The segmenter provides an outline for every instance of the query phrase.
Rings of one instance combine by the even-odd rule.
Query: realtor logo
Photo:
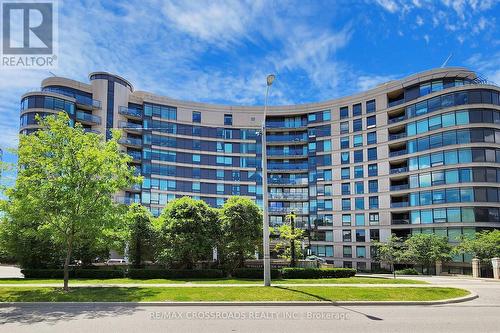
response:
[[[57,57],[55,53],[56,39],[56,19],[57,13],[55,9],[56,5],[54,1],[32,1],[2,1],[1,6],[2,11],[1,15],[2,19],[2,59],[1,63],[2,67],[25,68],[40,68],[45,69],[50,68],[54,68]]]

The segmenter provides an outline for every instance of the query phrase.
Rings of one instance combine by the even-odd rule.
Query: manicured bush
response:
[[[263,268],[237,268],[232,274],[232,276],[236,278],[257,279],[263,279],[264,273],[264,272]],[[281,270],[277,269],[271,269],[271,278],[274,279],[278,279],[282,278]]]
[[[416,269],[412,268],[404,268],[406,269],[397,270],[394,272],[398,275],[419,275],[419,273]]]
[[[175,278],[184,279],[189,278],[210,279],[221,278],[225,276],[222,270],[214,269],[188,270],[172,269],[129,269],[128,273],[128,277],[134,279],[177,279]]]
[[[106,270],[102,269],[73,269],[69,271],[69,278],[86,278],[99,279],[122,278],[125,276],[125,271],[117,269],[110,269]],[[24,274],[25,278],[43,278],[47,279],[52,278],[63,278],[64,274],[62,269],[24,269],[20,272]]]
[[[63,278],[64,274],[62,269],[22,269],[21,272],[24,276],[26,278],[39,278],[43,279],[58,278]],[[69,273],[69,277],[72,278],[74,277],[74,271],[70,270]]]
[[[282,274],[283,278],[290,279],[307,279],[330,278],[345,278],[352,277],[356,274],[356,270],[348,268],[282,268]]]

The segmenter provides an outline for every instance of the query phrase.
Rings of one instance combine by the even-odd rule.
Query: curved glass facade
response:
[[[401,237],[431,232],[446,236],[453,244],[460,235],[468,235],[483,229],[500,227],[499,213],[500,147],[500,112],[498,87],[482,84],[471,71],[461,69],[437,69],[392,82],[355,96],[314,104],[269,108],[266,126],[269,206],[269,223],[274,226],[284,223],[287,214],[295,212],[297,226],[306,230],[306,247],[309,253],[324,257],[337,266],[354,267],[360,270],[377,269],[377,264],[371,262],[373,241],[384,241],[393,233]],[[123,130],[122,147],[132,158],[137,170],[144,178],[143,182],[116,195],[123,203],[140,202],[157,215],[168,201],[185,195],[204,200],[213,207],[219,207],[232,195],[248,196],[262,206],[261,139],[262,108],[212,105],[172,100],[146,93],[135,93],[127,80],[105,73],[91,74],[89,85],[54,77],[48,80],[40,93],[28,93],[21,102],[21,134],[37,128],[33,114],[63,110],[89,131],[105,134],[110,127]],[[469,256],[460,256],[447,266],[450,272],[458,269],[467,274]],[[108,90],[102,80],[114,83],[114,90]]]

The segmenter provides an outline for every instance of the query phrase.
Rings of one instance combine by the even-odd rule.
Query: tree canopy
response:
[[[474,256],[483,261],[489,261],[491,258],[500,257],[500,230],[496,229],[489,231],[483,231],[475,234],[475,238],[463,238],[458,248],[459,252],[470,253],[474,255]]]

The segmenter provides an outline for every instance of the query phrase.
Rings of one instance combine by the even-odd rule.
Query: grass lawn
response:
[[[92,302],[97,301],[133,302],[138,301],[355,301],[359,300],[368,301],[429,301],[460,297],[470,294],[466,290],[451,288],[432,288],[428,287],[414,288],[409,287],[395,288],[389,288],[377,287],[373,288],[347,287],[234,287],[230,288],[214,287],[185,288],[111,287],[103,288],[81,287],[72,288],[68,293],[63,292],[61,288],[45,287],[28,288],[24,287],[0,287],[0,302],[29,302],[46,301],[50,302],[71,301],[77,302],[82,301]]]
[[[135,279],[124,278],[120,279],[70,279],[70,287],[72,283],[85,284],[127,284],[131,283],[156,284],[181,284],[185,283],[202,284],[251,284],[262,283],[262,279],[216,279],[212,280],[206,279]],[[274,279],[273,283],[285,284],[290,283],[300,284],[305,283],[312,283],[325,284],[329,283],[340,284],[427,284],[427,282],[400,278],[394,279],[390,279],[374,277],[354,277],[350,278],[313,279]],[[0,279],[0,284],[17,284],[50,283],[63,283],[62,279],[26,279],[21,278],[17,279]]]

